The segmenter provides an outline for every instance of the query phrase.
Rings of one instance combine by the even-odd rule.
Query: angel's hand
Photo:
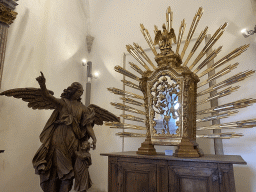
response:
[[[46,80],[42,72],[41,73],[40,71],[41,75],[35,79],[38,81],[39,85],[45,85]]]

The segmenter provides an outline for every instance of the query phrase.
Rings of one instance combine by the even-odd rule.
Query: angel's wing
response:
[[[28,102],[28,107],[34,109],[55,109],[58,107],[54,103],[43,96],[42,91],[40,88],[17,88],[15,89],[11,89],[0,93],[0,95],[4,95],[9,97],[20,98],[24,101],[27,102]],[[55,93],[52,91],[48,90],[51,95],[52,95]]]
[[[112,122],[120,122],[119,118],[110,112],[96,105],[92,104],[91,103],[88,107],[93,109],[94,110],[96,115],[95,116],[94,123],[98,125],[103,125],[103,121]]]
[[[176,45],[176,36],[173,28],[172,27],[169,33],[168,32],[169,39],[173,39],[173,40]]]
[[[158,30],[155,36],[154,43],[154,45],[158,44],[161,39],[162,39],[162,35],[161,30]]]

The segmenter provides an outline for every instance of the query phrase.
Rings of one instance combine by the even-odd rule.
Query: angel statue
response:
[[[88,146],[88,140],[92,137],[92,148],[96,149],[96,138],[93,129],[94,124],[102,125],[104,121],[119,122],[119,119],[115,115],[104,109],[92,104],[87,107],[81,102],[81,97],[84,91],[82,85],[77,82],[72,83],[66,90],[65,88],[59,99],[53,96],[54,93],[46,88],[46,80],[42,72],[40,76],[36,78],[41,88],[20,88],[8,90],[0,93],[0,95],[11,96],[16,98],[20,98],[24,101],[28,102],[28,107],[35,109],[55,109],[46,124],[40,136],[41,146],[36,153],[32,161],[36,174],[40,175],[40,185],[44,192],[67,192],[71,190],[73,183],[73,179],[75,179],[75,190],[86,192],[91,185],[91,181],[89,175],[88,168],[91,164],[91,159]],[[87,182],[84,181],[86,177]]]

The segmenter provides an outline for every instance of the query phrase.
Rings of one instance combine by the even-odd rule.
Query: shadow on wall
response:
[[[254,182],[255,175],[253,173],[249,167],[250,166],[236,165],[234,167],[235,176],[236,190],[237,191],[245,192],[249,192],[253,191],[252,186],[252,185]],[[250,178],[249,180],[246,178]]]
[[[25,74],[29,74],[29,73],[31,70],[31,62],[33,58],[34,54],[34,48],[31,48],[28,53],[25,46],[22,46],[22,47],[19,52],[16,60],[12,65],[13,67],[11,71],[12,74],[15,74],[15,76],[11,75],[8,77],[11,77],[13,81],[14,82],[18,84],[14,85],[18,87],[20,86],[19,83],[21,83],[20,80],[24,75]],[[30,79],[27,79],[25,85],[29,84]],[[19,65],[19,67],[16,66]]]
[[[90,9],[89,5],[89,1],[87,0],[83,1],[78,1],[78,5],[77,3],[78,9],[80,9],[86,19],[88,19],[90,15],[90,10],[88,9]]]
[[[11,30],[8,35],[11,38],[15,37],[15,40],[13,42],[14,45],[12,45],[12,53],[17,53],[17,49],[20,47],[22,39],[23,39],[22,37],[24,36],[28,23],[29,18],[30,14],[30,12],[28,8],[26,8],[24,15],[20,16],[21,17],[20,20],[19,26],[17,26],[17,29],[13,28],[11,28]],[[15,32],[15,34],[11,34],[13,33]]]
[[[8,42],[13,42],[13,44],[11,45],[7,43],[9,48],[9,54],[13,55],[18,55],[17,57],[15,56],[8,56],[9,60],[8,61],[6,60],[5,63],[8,62],[8,64],[12,64],[7,68],[5,67],[3,74],[3,81],[8,82],[19,82],[20,76],[18,75],[24,75],[24,71],[27,71],[30,65],[34,51],[34,48],[33,48],[29,50],[29,54],[26,56],[27,47],[23,46],[21,48],[21,43],[27,27],[29,18],[29,11],[27,8],[23,16],[21,17],[19,25],[15,31],[15,34],[13,34],[14,32],[13,33],[14,28],[11,28],[9,33],[8,36]],[[7,74],[11,74],[9,73],[16,74],[15,76],[9,75],[5,75]],[[6,54],[6,58],[7,58],[8,51]]]

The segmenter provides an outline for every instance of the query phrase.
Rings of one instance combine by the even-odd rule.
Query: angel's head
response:
[[[71,99],[81,101],[81,96],[83,93],[83,88],[81,84],[77,82],[75,82],[70,85],[72,86],[70,86],[66,89],[64,89],[62,95],[61,93],[61,98],[65,98],[71,100]]]

